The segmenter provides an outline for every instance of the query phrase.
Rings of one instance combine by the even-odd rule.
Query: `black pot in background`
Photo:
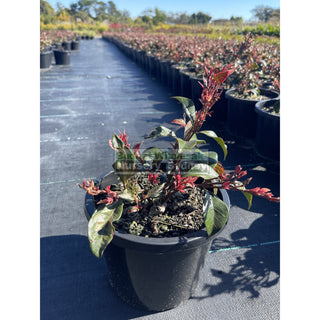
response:
[[[191,81],[189,75],[190,74],[186,71],[189,69],[181,69],[180,72],[181,90],[180,94],[182,95],[180,96],[186,97],[190,99],[192,98],[192,94]]]
[[[71,41],[64,41],[66,42],[62,42],[62,47],[65,51],[66,50],[70,51],[71,49]]]
[[[212,241],[222,230],[208,238],[205,229],[193,233],[182,237],[160,238],[147,238],[128,234],[115,231],[112,242],[108,246],[104,254],[107,265],[108,278],[110,284],[122,300],[134,307],[155,311],[161,311],[173,308],[190,298],[197,285],[208,252]],[[88,221],[95,210],[93,196],[87,194],[85,198],[85,213]],[[101,185],[102,188],[115,182],[116,176],[112,173],[105,176]],[[230,203],[226,190],[222,190],[221,197],[229,209]]]
[[[169,60],[163,59],[161,60],[160,61],[160,76],[161,84],[165,86],[167,86],[168,82],[168,77],[167,66],[169,62]]]
[[[171,67],[172,85],[172,91],[173,95],[177,96],[181,96],[181,83],[180,70],[184,68],[179,64],[173,64]]]
[[[78,41],[72,41],[71,44],[71,50],[76,51],[80,50],[79,49],[79,46],[80,42]]]
[[[70,61],[71,51],[58,50],[54,50],[54,55],[56,63],[56,65],[70,65]]]
[[[190,80],[191,84],[192,95],[191,99],[192,99],[197,109],[200,109],[202,106],[201,102],[198,100],[201,98],[202,88],[199,82],[203,84],[203,80],[200,76],[199,78],[195,76],[190,76]]]
[[[275,102],[280,101],[280,96],[279,98],[261,101],[255,104],[255,111],[257,114],[257,124],[255,144],[256,149],[258,153],[265,157],[275,160],[280,160],[280,115],[272,114],[262,109],[265,107],[272,106]]]
[[[147,55],[147,57],[149,68],[148,66],[149,75],[154,76],[152,77],[156,76],[156,70],[155,57],[151,55]]]
[[[237,98],[231,94],[237,90],[233,88],[226,91],[225,96],[228,102],[228,115],[227,124],[228,128],[232,134],[246,138],[250,138],[254,139],[256,135],[257,117],[255,110],[255,104],[260,100],[253,100]],[[260,91],[261,95],[263,95],[269,98],[276,98],[279,94],[278,92],[270,90],[261,89]]]
[[[40,67],[41,69],[48,68],[51,66],[52,58],[52,49],[51,51],[47,51],[43,52],[40,53]]]

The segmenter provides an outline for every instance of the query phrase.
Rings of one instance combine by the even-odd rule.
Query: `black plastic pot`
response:
[[[199,100],[201,98],[202,88],[199,82],[203,84],[203,80],[204,79],[193,76],[190,76],[191,86],[192,94],[192,98],[191,98],[198,110],[199,109],[203,106]]]
[[[255,104],[260,100],[256,100],[242,99],[231,95],[237,90],[233,88],[226,91],[225,96],[228,101],[228,115],[227,124],[228,128],[232,134],[243,137],[248,138],[255,138],[256,134],[257,119],[257,115],[255,111]],[[276,91],[260,89],[261,94],[271,99],[276,97],[280,94]]]
[[[172,85],[172,90],[173,94],[177,96],[181,96],[181,83],[180,70],[184,68],[179,65],[181,64],[173,64],[171,67]]]
[[[151,55],[148,55],[147,57],[148,61],[149,67],[148,66],[149,75],[154,76],[156,75],[156,70],[155,57]]]
[[[56,65],[70,65],[70,61],[71,51],[58,50],[54,50],[54,55],[56,63]]]
[[[66,42],[62,42],[62,47],[65,51],[66,50],[70,51],[71,49],[71,41],[64,41]]]
[[[177,306],[189,298],[195,289],[208,252],[212,241],[222,230],[222,229],[208,239],[205,228],[196,232],[182,237],[160,238],[147,238],[128,234],[115,231],[112,242],[108,246],[104,254],[107,265],[107,271],[110,284],[122,300],[134,307],[155,311],[161,311],[173,308]],[[85,198],[85,213],[88,221],[95,210],[93,197],[87,194]],[[115,175],[112,173],[105,176],[102,181],[102,187],[115,182]],[[228,195],[226,191],[222,190],[221,197],[228,207],[230,207],[230,203]]]
[[[78,51],[79,49],[80,42],[78,41],[72,41],[71,44],[71,50]]]
[[[181,90],[180,94],[182,95],[180,96],[186,97],[191,99],[192,98],[192,94],[191,81],[189,75],[189,74],[187,71],[187,69],[181,69],[180,72]]]
[[[40,55],[40,68],[49,68],[51,66],[52,56],[52,51],[44,51],[46,52],[41,52]]]
[[[262,109],[265,107],[272,106],[275,102],[280,100],[280,98],[274,99],[257,102],[255,106],[255,111],[257,114],[257,129],[255,142],[255,146],[258,153],[265,157],[275,160],[280,160],[280,115],[272,114]]]

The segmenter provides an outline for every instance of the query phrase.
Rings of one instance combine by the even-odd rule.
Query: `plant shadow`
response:
[[[247,203],[243,196],[238,193],[229,192],[230,199],[232,204],[229,221],[224,233],[213,241],[211,245],[210,258],[214,259],[214,269],[211,264],[208,268],[211,278],[206,280],[199,295],[192,298],[197,299],[201,299],[223,293],[230,294],[240,293],[248,295],[249,298],[259,298],[262,288],[270,288],[274,286],[279,282],[280,276],[280,224],[279,203],[268,202],[265,199],[255,198],[250,212],[245,210]],[[258,183],[265,181],[267,176],[271,176],[265,172],[250,172],[250,176],[254,175]],[[272,184],[274,190],[277,189],[277,178],[272,178],[268,185]],[[279,290],[275,288],[272,290]]]
[[[116,320],[131,319],[151,314],[150,312],[135,309],[123,302],[113,291],[108,282],[107,277],[106,267],[104,259],[98,259],[92,255],[88,242],[87,237],[79,235],[68,235],[64,236],[54,236],[41,238],[40,245],[40,273],[41,277],[40,286],[40,311],[41,319],[51,320],[64,319],[70,320],[74,319],[78,320],[97,319],[112,319]]]

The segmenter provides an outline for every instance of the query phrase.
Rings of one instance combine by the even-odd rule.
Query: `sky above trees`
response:
[[[185,12],[189,14],[195,13],[201,11],[209,14],[214,19],[230,19],[231,16],[241,17],[245,20],[249,20],[254,18],[251,10],[260,5],[276,8],[280,8],[280,0],[222,0],[203,0],[199,1],[189,0],[137,0],[133,1],[129,0],[115,0],[113,1],[119,10],[128,10],[132,18],[135,18],[142,14],[146,9],[158,7],[160,9],[168,13],[171,12]],[[47,0],[53,7],[55,10],[57,2],[69,8],[70,4],[78,1],[76,0]],[[109,1],[103,1],[107,3]]]

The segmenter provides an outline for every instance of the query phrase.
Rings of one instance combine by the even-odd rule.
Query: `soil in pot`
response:
[[[204,229],[178,236],[162,237],[167,230],[154,236],[137,236],[120,230],[115,231],[113,239],[107,248],[104,254],[107,265],[108,278],[110,284],[122,300],[134,307],[154,311],[161,311],[174,308],[190,297],[196,287],[207,254],[212,241],[223,228],[209,238]],[[85,204],[86,215],[89,220],[94,210],[93,197],[87,194]],[[115,187],[115,176],[113,173],[104,177],[101,182],[101,187],[108,185]],[[226,193],[223,189],[222,197],[229,208],[230,203]],[[189,197],[196,197],[200,202],[203,195],[191,192]],[[182,206],[185,211],[191,205],[186,203]]]

